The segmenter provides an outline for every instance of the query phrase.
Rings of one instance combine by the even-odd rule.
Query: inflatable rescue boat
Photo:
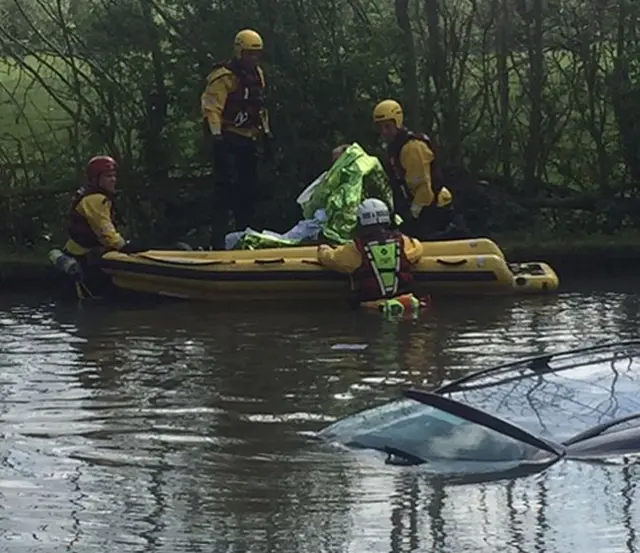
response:
[[[350,277],[326,269],[318,264],[315,246],[271,249],[216,251],[166,251],[154,250],[133,254],[110,252],[102,256],[100,268],[109,276],[116,287],[125,290],[179,298],[214,301],[219,300],[291,299],[298,300],[347,300],[350,294]],[[499,247],[488,238],[424,243],[424,254],[415,271],[416,294],[528,294],[554,291],[558,288],[559,280],[554,270],[544,262],[508,263]]]

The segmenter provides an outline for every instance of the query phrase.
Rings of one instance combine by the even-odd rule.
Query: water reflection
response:
[[[328,552],[491,551],[634,551],[634,527],[640,519],[634,486],[639,470],[636,465],[583,465],[563,463],[538,476],[507,482],[455,486],[427,480],[414,470],[382,466],[365,455],[316,450],[302,434],[347,413],[392,396],[400,385],[435,385],[452,376],[509,359],[598,341],[635,336],[638,299],[629,293],[589,294],[575,292],[557,297],[516,299],[500,298],[482,301],[439,300],[423,320],[388,323],[367,314],[297,309],[221,311],[212,306],[173,304],[124,310],[105,307],[90,309],[39,304],[33,300],[0,299],[0,470],[0,549],[8,551],[230,551]],[[361,352],[331,349],[340,343],[367,344]]]

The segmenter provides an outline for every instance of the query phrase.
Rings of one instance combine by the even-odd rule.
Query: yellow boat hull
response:
[[[222,261],[232,261],[253,260],[261,258],[310,259],[316,260],[317,246],[299,246],[301,247],[271,248],[257,250],[195,251],[186,252],[182,250],[144,252],[164,259],[177,259],[182,260],[186,257],[191,260]],[[486,238],[474,238],[476,239],[455,240],[423,243],[425,256],[495,255],[504,259],[504,254],[495,242]]]
[[[102,269],[118,288],[160,295],[207,301],[273,299],[306,300],[347,300],[350,296],[350,281],[348,276],[324,269],[317,262],[315,246],[247,251],[151,251],[129,255],[113,252],[103,255]],[[487,239],[439,242],[424,242],[425,254],[415,269],[416,294],[516,294],[550,292],[558,289],[559,281],[555,271],[545,263],[508,264],[499,246]]]

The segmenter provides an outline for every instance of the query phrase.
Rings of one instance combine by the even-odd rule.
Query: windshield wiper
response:
[[[623,424],[632,420],[640,418],[640,413],[634,413],[617,419],[612,421],[608,421],[597,425],[586,430],[564,441],[563,444],[567,446],[574,445],[580,442],[585,441],[598,436],[618,425]]]

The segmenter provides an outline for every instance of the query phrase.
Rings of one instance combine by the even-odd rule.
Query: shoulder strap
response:
[[[393,141],[389,143],[388,150],[389,155],[396,158],[399,157],[401,151],[404,146],[410,139],[409,135],[409,131],[405,129],[401,129]]]
[[[229,60],[217,62],[213,65],[206,78],[207,85],[209,85],[215,81],[229,74],[234,74],[233,69]]]
[[[431,140],[429,136],[425,133],[416,133],[412,131],[408,131],[407,135],[408,135],[409,139],[419,140],[425,143],[430,146],[431,146]]]
[[[266,85],[266,83],[264,71],[261,66],[257,66],[257,72],[261,83],[264,88]]]

